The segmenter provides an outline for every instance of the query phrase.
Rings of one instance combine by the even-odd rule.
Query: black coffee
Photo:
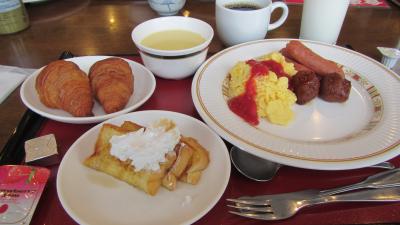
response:
[[[226,8],[234,10],[244,11],[248,11],[255,10],[263,8],[259,6],[254,4],[248,3],[231,3],[233,4],[229,4],[225,5]]]

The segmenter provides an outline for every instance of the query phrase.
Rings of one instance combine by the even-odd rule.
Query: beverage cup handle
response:
[[[278,20],[273,23],[269,24],[268,30],[273,30],[277,28],[283,24],[287,18],[288,16],[289,10],[286,4],[282,2],[276,1],[278,2],[273,2],[271,6],[271,14],[272,14],[274,10],[278,8],[282,8],[283,11],[281,16]]]

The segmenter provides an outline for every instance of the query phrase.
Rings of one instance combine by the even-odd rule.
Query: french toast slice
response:
[[[162,185],[169,190],[175,190],[177,181],[179,177],[181,177],[183,173],[186,169],[190,161],[194,151],[191,147],[187,145],[182,142],[178,143],[176,151],[177,151],[177,158],[174,163],[172,167],[171,167],[162,181]]]
[[[168,170],[173,164],[176,159],[176,154],[166,154],[166,161],[160,164],[160,169],[157,171],[145,170],[135,171],[135,167],[130,164],[130,161],[122,161],[111,155],[110,152],[111,147],[110,140],[113,135],[122,135],[140,129],[142,126],[129,122],[125,122],[121,127],[110,124],[104,124],[97,139],[94,153],[84,161],[84,165],[112,176],[138,188],[151,195],[155,195],[158,191],[160,186],[161,186],[162,180]]]
[[[208,165],[210,160],[208,151],[200,144],[199,144],[197,140],[191,137],[186,137],[182,136],[180,141],[184,143],[188,146],[193,149],[193,154],[189,161],[186,169],[183,173],[179,178],[179,180],[190,184],[197,184],[199,181],[201,177],[202,173],[203,170],[207,168]]]
[[[130,121],[124,121],[122,125],[120,126],[121,128],[126,130],[130,132],[136,131],[144,127],[140,125]]]

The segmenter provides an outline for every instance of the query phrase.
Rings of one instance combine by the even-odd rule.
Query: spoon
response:
[[[230,153],[230,157],[233,164],[238,171],[246,177],[252,180],[259,181],[268,181],[272,179],[275,175],[282,165],[256,156],[246,152],[242,150],[235,146],[232,146]]]
[[[242,150],[235,146],[233,146],[230,151],[230,157],[233,164],[238,171],[246,177],[252,180],[259,181],[264,182],[262,181],[267,181],[271,180],[275,176],[277,172],[283,165],[258,157],[247,152]],[[387,169],[392,169],[396,167],[390,162],[383,162],[369,167]]]

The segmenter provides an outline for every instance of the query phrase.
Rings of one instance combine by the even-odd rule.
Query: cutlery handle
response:
[[[320,195],[323,196],[328,196],[340,193],[359,189],[366,188],[376,188],[393,187],[400,186],[400,168],[395,168],[397,169],[388,170],[368,177],[368,178],[361,182],[354,184],[342,187],[325,190],[320,191]]]
[[[331,196],[326,196],[325,199],[329,202],[379,202],[396,201],[400,201],[400,188],[398,187],[389,187],[391,188],[386,188],[369,190],[354,192]]]
[[[395,167],[391,162],[385,161],[386,162],[382,162],[371,166],[370,167],[374,168],[389,169],[387,170],[391,169],[395,169]]]

